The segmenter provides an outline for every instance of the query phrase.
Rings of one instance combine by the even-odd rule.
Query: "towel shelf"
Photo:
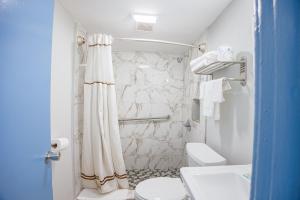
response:
[[[215,72],[223,69],[227,68],[236,64],[244,65],[247,63],[244,61],[216,61],[218,62],[214,62],[208,65],[203,67],[199,70],[194,73],[198,74],[205,75],[210,75]]]
[[[240,81],[242,86],[244,86],[246,85],[247,77],[247,70],[246,65],[247,67],[246,59],[242,57],[240,61],[220,61],[214,62],[208,65],[203,67],[194,73],[196,74],[203,75],[211,75],[216,72],[223,69],[233,66],[235,66],[239,65],[240,67],[240,78],[227,78],[227,80],[232,81]]]

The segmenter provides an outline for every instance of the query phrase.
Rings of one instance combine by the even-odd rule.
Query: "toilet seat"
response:
[[[185,199],[186,195],[186,192],[184,187],[183,184],[179,178],[159,177],[158,178],[154,178],[148,179],[139,183],[136,187],[135,192],[135,199],[138,200],[181,200]]]

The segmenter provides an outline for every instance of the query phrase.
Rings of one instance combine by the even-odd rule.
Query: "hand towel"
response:
[[[204,116],[208,117],[213,116],[214,108],[214,104],[212,100],[211,102],[211,92],[209,92],[210,88],[209,89],[208,85],[209,87],[208,82],[204,82],[200,84],[200,87],[199,98],[201,101],[201,108],[200,113]]]
[[[222,78],[205,82],[200,85],[200,93],[199,97],[202,101],[202,115],[208,117],[214,117],[215,121],[220,119],[220,111],[219,107],[221,102],[225,101],[223,94],[225,90],[226,91],[231,89],[231,87],[228,81],[224,77]]]
[[[192,84],[192,93],[191,97],[194,99],[199,99],[200,82],[201,81],[195,78],[194,79],[194,80]]]

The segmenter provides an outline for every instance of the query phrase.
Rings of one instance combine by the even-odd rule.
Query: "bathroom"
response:
[[[287,5],[263,3],[259,0],[209,0],[167,1],[67,0],[48,0],[43,3],[36,0],[26,2],[19,0],[0,0],[0,24],[6,31],[0,34],[0,40],[8,49],[0,52],[6,65],[17,66],[11,69],[5,68],[0,79],[4,84],[13,78],[12,85],[3,87],[0,91],[5,97],[1,106],[1,132],[12,132],[16,134],[6,134],[0,151],[6,154],[10,148],[24,146],[25,150],[6,157],[1,176],[9,182],[1,185],[0,200],[36,199],[73,200],[187,200],[299,199],[299,178],[284,179],[295,174],[300,159],[280,161],[287,154],[297,156],[299,136],[295,134],[299,129],[299,105],[295,105],[299,97],[299,81],[296,77],[300,60],[295,54],[299,49],[299,28],[293,25],[300,21],[296,11],[300,6],[297,1],[289,0]],[[7,174],[13,174],[18,188],[27,180],[28,185],[16,192],[11,189],[14,182]],[[272,6],[276,12],[272,13],[274,30],[270,30],[270,10]],[[20,69],[22,59],[29,66],[26,70]],[[292,96],[287,106],[281,96]],[[278,39],[285,29],[291,36]],[[27,52],[23,47],[19,49],[18,43],[31,46]],[[290,54],[282,53],[279,44],[284,46]],[[29,174],[18,175],[22,168],[27,170]],[[289,138],[282,134],[281,130],[289,130]],[[281,185],[283,180],[290,183],[289,188]],[[13,165],[18,158],[25,164]],[[20,83],[24,83],[22,91],[16,89]],[[13,121],[20,121],[20,126],[12,126]],[[29,132],[23,136],[19,133],[21,129]],[[282,173],[282,177],[274,178],[277,173]],[[283,17],[276,22],[276,14]],[[14,53],[19,59],[11,59]],[[37,152],[46,152],[45,157]],[[281,23],[289,19],[290,24]],[[295,82],[288,82],[293,76]],[[36,66],[49,66],[42,69]],[[292,107],[296,112],[289,112]],[[20,75],[13,70],[21,71]]]
[[[127,2],[122,3],[116,7],[113,2],[85,3],[66,1],[59,1],[55,2],[54,14],[52,68],[63,70],[62,66],[68,66],[69,72],[56,71],[51,76],[58,79],[59,85],[52,87],[52,98],[63,98],[60,94],[64,94],[68,101],[74,103],[66,105],[74,113],[67,118],[58,120],[57,125],[53,122],[52,126],[60,128],[61,120],[69,120],[73,116],[73,127],[69,127],[73,133],[73,152],[69,152],[69,156],[74,159],[72,163],[67,163],[66,171],[62,171],[64,151],[60,161],[53,163],[54,170],[62,170],[53,174],[54,180],[58,179],[59,184],[53,184],[55,198],[57,188],[63,188],[66,193],[66,184],[72,192],[81,199],[88,198],[90,194],[82,193],[81,166],[82,137],[84,130],[84,77],[87,65],[87,44],[74,44],[74,37],[87,38],[89,33],[109,33],[114,38],[137,38],[160,39],[196,45],[203,44],[203,49],[157,43],[114,39],[112,43],[112,62],[114,74],[119,126],[123,157],[128,175],[129,189],[134,189],[136,184],[151,177],[169,176],[179,178],[179,168],[187,166],[186,143],[205,143],[211,148],[226,159],[228,165],[246,165],[251,163],[252,156],[254,83],[253,71],[254,33],[253,27],[254,19],[253,1],[249,0],[244,2],[227,0],[222,3],[211,2],[204,6],[204,1],[195,4],[193,14],[189,15],[192,6],[187,5],[186,11],[175,20],[177,24],[172,24],[170,20],[175,17],[175,11],[187,3],[176,2],[173,8],[169,6],[170,2],[161,3],[153,2],[149,8],[140,2],[131,3]],[[220,120],[207,119],[199,114],[199,100],[195,91],[201,80],[201,76],[191,72],[190,61],[202,55],[204,51],[213,51],[220,46],[229,46],[233,49],[235,56],[247,56],[247,83],[244,87],[238,82],[234,81],[230,82],[232,89],[224,94],[226,101],[221,105]],[[138,30],[134,18],[134,13],[143,14],[154,14],[158,18],[151,31]],[[239,64],[213,75],[223,77],[239,78]],[[171,119],[128,121],[128,119],[157,118],[167,116]],[[180,29],[192,18],[203,18],[198,22],[189,25],[184,29]],[[86,14],[96,12],[102,6],[111,12],[92,15]],[[57,115],[51,117],[57,121],[62,109],[57,109]],[[62,81],[66,82],[67,74],[69,86],[62,87]],[[66,172],[74,180],[67,183]],[[52,130],[53,134],[63,133],[63,130]],[[59,192],[56,199],[63,199],[63,193]],[[211,8],[206,17],[202,12]],[[190,124],[191,128],[183,126],[186,123]],[[197,115],[198,119],[192,119],[192,115]],[[62,182],[60,173],[65,174]],[[66,55],[70,58],[67,65]],[[61,55],[65,60],[58,59]],[[199,16],[194,16],[197,10]],[[87,10],[82,9],[85,4]],[[56,101],[60,104],[62,99]],[[63,40],[65,45],[61,46]],[[244,115],[239,116],[240,112]]]

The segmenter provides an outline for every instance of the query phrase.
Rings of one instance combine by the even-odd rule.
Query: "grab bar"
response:
[[[168,120],[170,119],[170,115],[166,115],[168,116],[155,117],[151,117],[137,118],[133,118],[119,119],[119,122],[132,121],[157,121]]]

